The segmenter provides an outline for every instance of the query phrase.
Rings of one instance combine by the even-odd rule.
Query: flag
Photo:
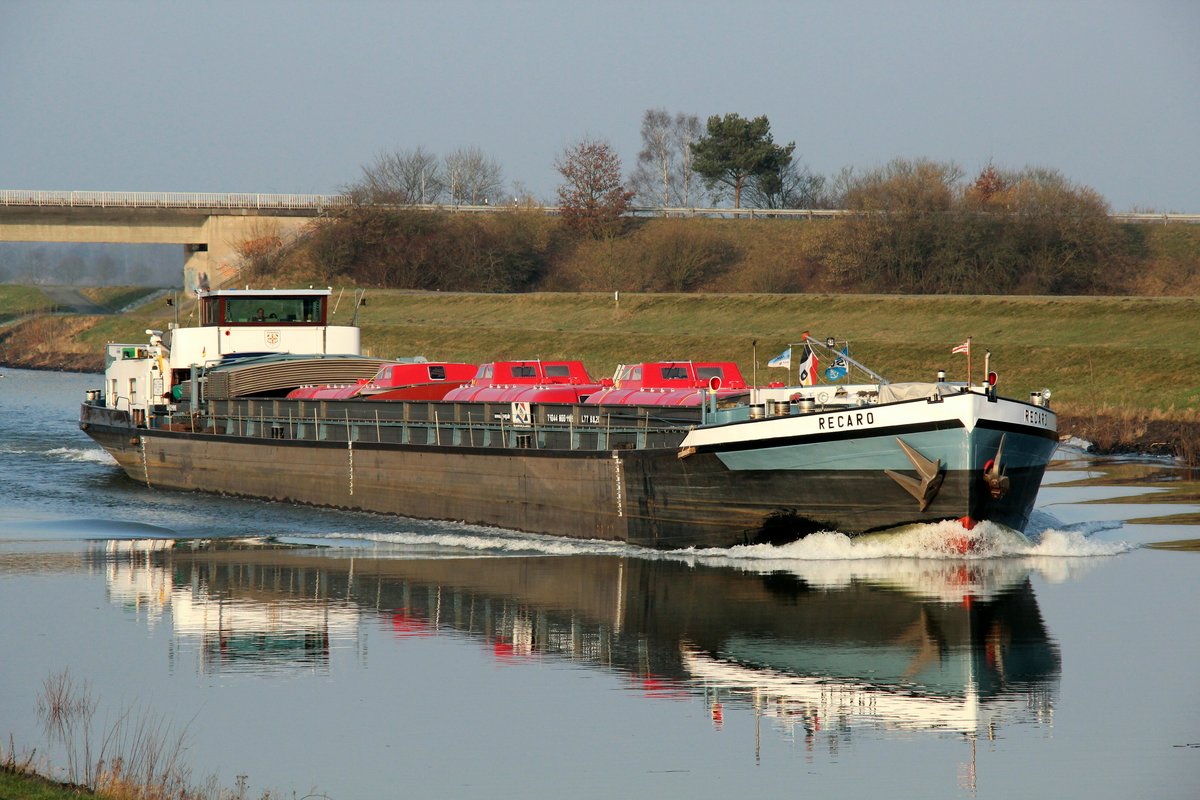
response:
[[[805,345],[799,370],[799,384],[805,386],[811,386],[815,384],[816,380],[818,365],[818,360],[816,355],[808,345]]]
[[[952,350],[952,354],[967,354],[969,355],[971,347],[971,341],[969,337],[966,341],[956,346]]]
[[[833,365],[827,368],[824,372],[826,379],[832,382],[839,380],[847,375],[848,371],[848,363],[846,359],[848,355],[848,347],[842,349],[842,353],[835,358]]]
[[[779,355],[769,361],[767,365],[769,367],[785,368],[790,369],[791,361],[791,347],[789,346]]]

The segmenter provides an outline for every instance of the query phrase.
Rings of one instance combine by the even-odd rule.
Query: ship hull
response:
[[[946,405],[934,413],[912,404],[903,414],[881,406],[872,412],[873,425],[839,429],[834,414],[759,421],[682,431],[673,446],[594,449],[487,447],[460,444],[447,431],[445,444],[365,441],[351,433],[341,440],[302,439],[289,429],[283,439],[246,435],[239,421],[237,436],[176,424],[167,429],[134,427],[124,413],[84,404],[80,426],[112,455],[131,478],[154,488],[202,491],[484,525],[577,538],[620,541],[653,548],[721,547],[760,542],[782,543],[825,529],[853,535],[907,524],[951,519],[990,520],[1020,531],[1026,526],[1046,464],[1057,442],[1052,429],[1020,424],[1013,413],[999,414],[967,397],[962,410]],[[938,465],[931,497],[917,497],[902,481],[918,481],[921,475],[899,442]],[[1001,455],[1007,487],[995,498],[983,476],[988,460]]]

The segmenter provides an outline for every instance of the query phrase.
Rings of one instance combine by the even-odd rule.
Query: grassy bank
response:
[[[33,313],[48,313],[54,310],[54,303],[40,288],[27,286],[5,285],[0,285],[0,323],[13,318]]]
[[[103,797],[94,794],[81,787],[56,782],[29,772],[10,770],[0,766],[0,798],[7,800],[77,800],[81,797]]]
[[[893,380],[930,380],[942,368],[953,379],[966,379],[966,357],[950,354],[951,347],[971,335],[975,346],[975,379],[982,377],[984,352],[990,349],[1003,393],[1020,398],[1044,387],[1052,388],[1064,431],[1113,445],[1165,442],[1164,449],[1175,448],[1196,429],[1200,401],[1200,298],[689,294],[557,293],[505,295],[379,291],[370,291],[359,316],[365,350],[380,357],[423,355],[432,359],[479,361],[508,357],[580,358],[595,376],[610,375],[617,363],[666,358],[737,360],[748,378],[756,373],[760,383],[786,378],[782,370],[766,369],[766,362],[805,332],[850,340],[852,355]],[[108,317],[35,317],[0,332],[0,364],[99,371],[107,341],[145,341],[145,328],[166,328],[172,310],[156,303],[124,315]],[[334,321],[349,323],[353,312],[349,290],[341,298]],[[191,308],[183,305],[180,320],[186,326]]]

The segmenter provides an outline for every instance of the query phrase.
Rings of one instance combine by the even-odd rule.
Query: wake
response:
[[[663,551],[603,540],[579,540],[455,523],[428,523],[423,530],[334,533],[319,538],[340,540],[371,548],[376,556],[517,555],[614,555],[653,559],[671,559],[761,569],[765,562],[851,562],[904,560],[977,561],[1014,558],[1091,558],[1115,556],[1135,548],[1124,541],[1106,541],[1090,538],[1096,533],[1121,527],[1121,523],[1093,523],[1059,528],[1047,526],[1026,536],[998,524],[983,522],[967,532],[955,520],[936,523],[909,525],[883,532],[854,537],[835,531],[818,532],[784,545],[745,545],[726,548],[691,548]]]

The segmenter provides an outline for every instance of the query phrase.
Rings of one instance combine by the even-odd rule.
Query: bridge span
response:
[[[300,232],[309,222],[350,201],[342,195],[232,194],[0,190],[0,241],[142,244],[180,244],[184,255],[184,287],[190,290],[206,285],[215,288],[229,284],[237,279],[241,245],[250,240],[272,237],[285,241]]]

